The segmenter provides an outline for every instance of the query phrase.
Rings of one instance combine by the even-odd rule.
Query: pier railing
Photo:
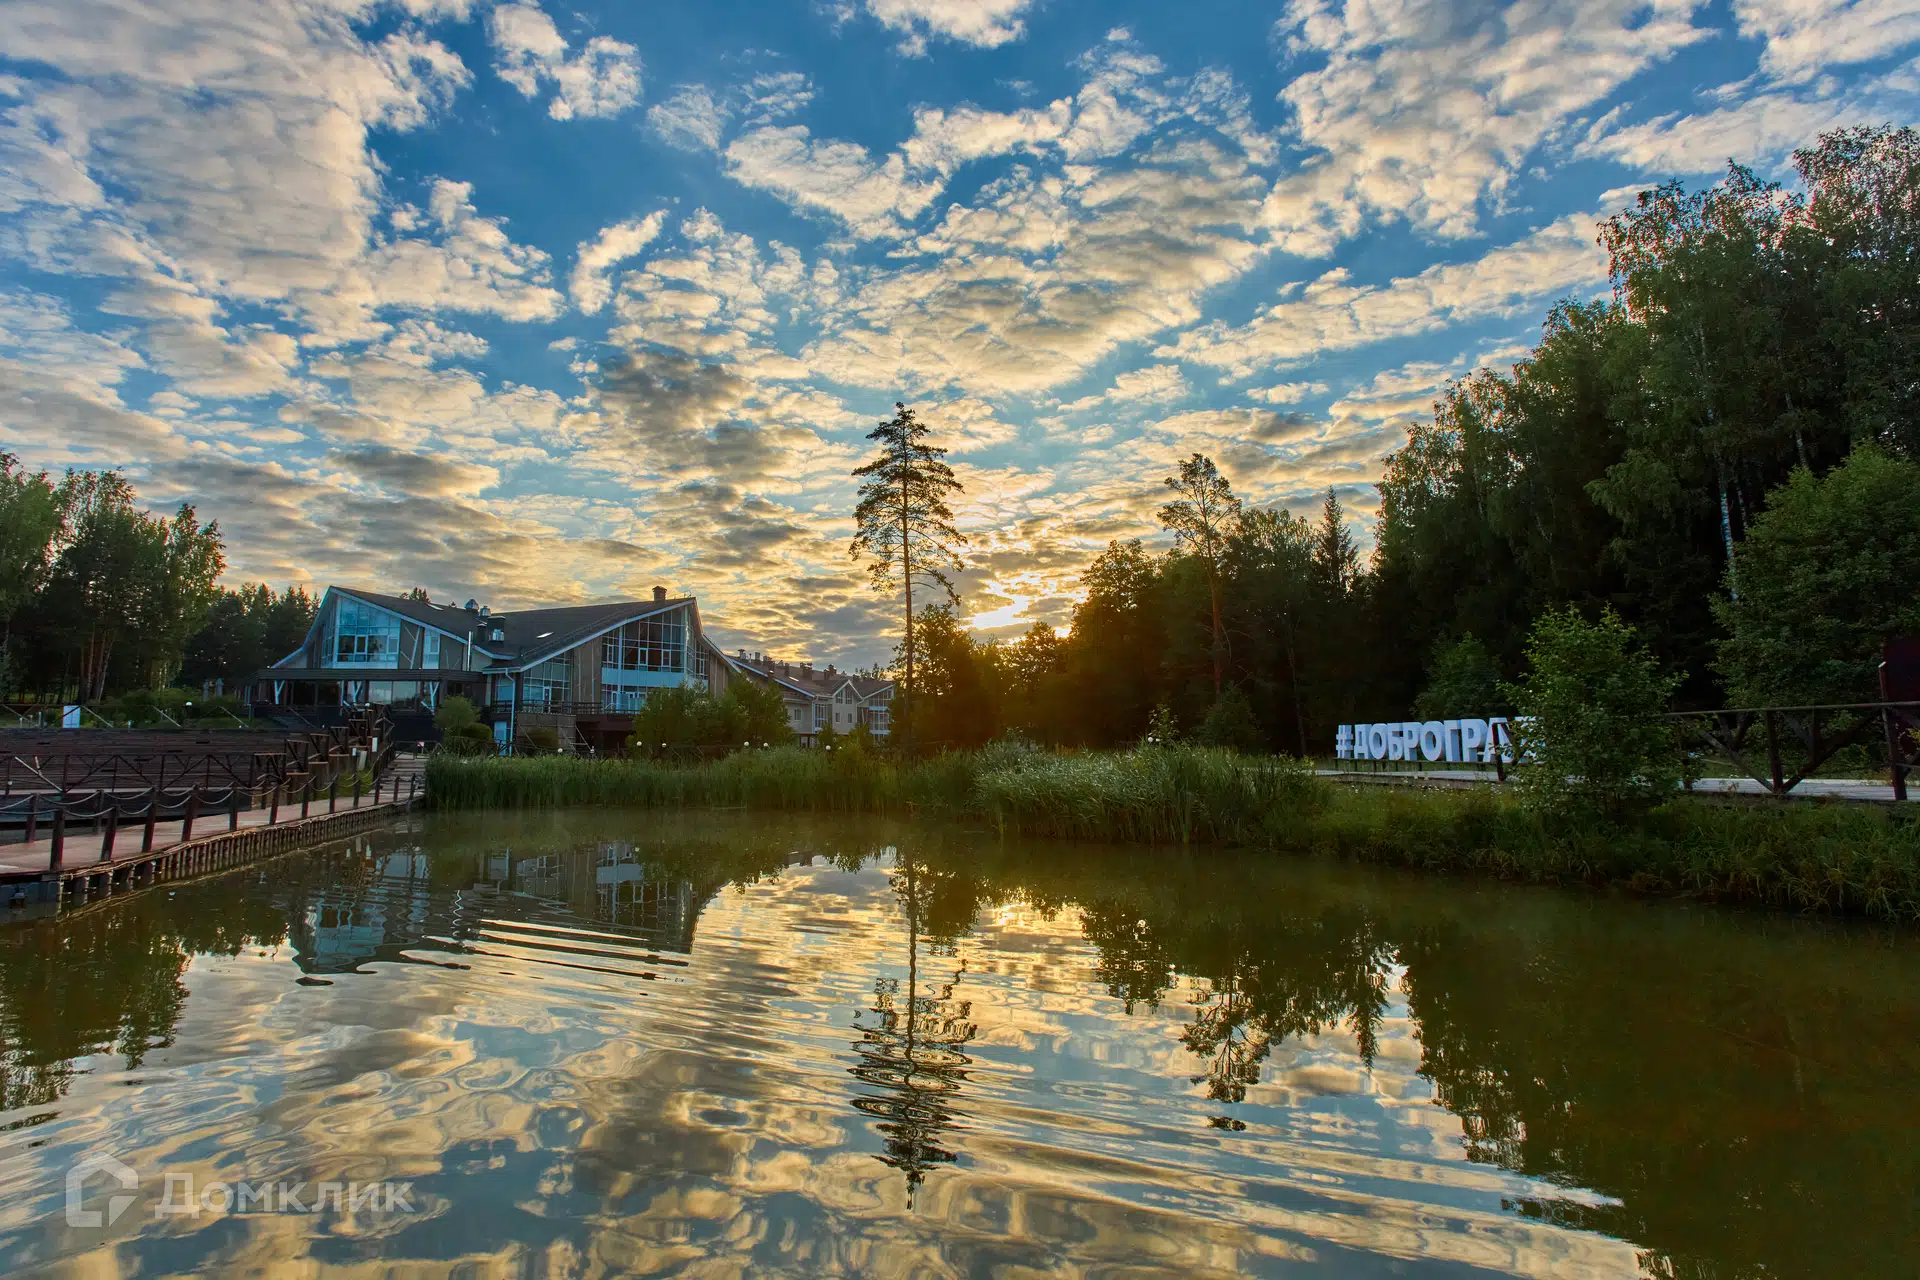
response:
[[[394,749],[385,745],[367,768],[312,773],[263,788],[191,786],[173,790],[154,788],[139,795],[101,790],[44,795],[36,792],[0,801],[0,829],[19,837],[15,840],[0,839],[0,858],[9,844],[30,846],[49,840],[47,872],[62,872],[71,856],[92,856],[101,864],[114,861],[120,840],[140,839],[139,853],[152,853],[160,835],[177,835],[176,844],[190,843],[196,829],[238,831],[245,812],[266,810],[266,827],[284,820],[417,800],[420,775],[399,776],[390,769]]]

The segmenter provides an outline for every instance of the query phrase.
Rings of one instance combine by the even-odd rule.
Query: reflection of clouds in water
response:
[[[690,965],[653,967],[653,982],[553,963],[554,956],[493,939],[462,958],[467,972],[385,961],[324,988],[291,987],[285,954],[194,959],[176,1049],[155,1055],[142,1090],[116,1072],[85,1080],[37,1153],[12,1144],[0,1178],[6,1230],[39,1232],[42,1254],[83,1253],[103,1275],[204,1251],[203,1269],[283,1268],[298,1257],[379,1256],[437,1272],[463,1260],[483,1271],[948,1273],[1019,1266],[1071,1275],[1126,1265],[1167,1274],[1240,1274],[1314,1258],[1369,1275],[1391,1259],[1445,1259],[1518,1275],[1635,1274],[1629,1245],[1510,1216],[1501,1201],[1544,1192],[1525,1178],[1465,1163],[1421,1077],[1404,995],[1390,988],[1369,1071],[1347,1029],[1276,1041],[1234,1113],[1246,1131],[1210,1135],[1204,1125],[1222,1106],[1188,1084],[1197,1067],[1179,1039],[1194,1010],[1184,977],[1157,1006],[1125,1015],[1096,974],[1102,960],[1081,937],[1081,911],[1002,906],[944,948],[922,940],[917,974],[926,1026],[959,1034],[956,1017],[980,1032],[942,1050],[945,1123],[932,1142],[955,1159],[927,1162],[918,1189],[886,1162],[888,1134],[851,1100],[897,1086],[903,1030],[897,1017],[874,1080],[852,1076],[880,989],[900,1014],[908,985],[908,941],[899,898],[883,874],[808,865],[711,898],[699,918]],[[282,1216],[169,1220],[111,1250],[59,1227],[52,1175],[78,1150],[105,1141],[156,1175],[412,1181],[427,1219],[330,1221]]]

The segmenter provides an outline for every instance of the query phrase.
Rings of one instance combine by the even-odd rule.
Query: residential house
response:
[[[830,724],[835,734],[847,734],[864,724],[874,736],[887,736],[890,731],[890,712],[895,682],[841,671],[831,664],[819,669],[811,663],[776,660],[762,653],[737,652],[718,656],[730,678],[752,679],[779,690],[786,705],[789,726],[802,742],[811,742]]]
[[[618,750],[632,731],[632,716],[653,689],[690,684],[723,689],[728,673],[702,629],[696,600],[655,587],[652,600],[496,612],[471,600],[458,606],[331,585],[321,599],[313,625],[300,648],[257,675],[250,692],[256,714],[296,716],[323,724],[352,706],[386,706],[403,735],[427,725],[443,699],[461,695],[480,707],[499,744],[527,744],[534,729],[552,728],[565,749]]]

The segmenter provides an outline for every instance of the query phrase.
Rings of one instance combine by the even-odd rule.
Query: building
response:
[[[862,724],[879,737],[890,733],[890,713],[894,682],[840,671],[831,664],[822,669],[810,663],[773,660],[764,654],[741,651],[718,655],[730,678],[752,679],[778,689],[786,705],[789,725],[801,741],[810,741],[830,724],[835,734],[851,733]]]
[[[457,606],[330,585],[321,598],[312,627],[300,648],[257,675],[249,691],[255,714],[330,723],[352,706],[384,706],[401,736],[431,737],[431,715],[446,697],[461,696],[476,704],[499,744],[531,744],[535,730],[552,729],[563,750],[620,750],[633,730],[632,717],[653,689],[678,686],[703,687],[722,694],[731,679],[752,679],[781,689],[795,733],[808,740],[829,722],[844,733],[863,723],[884,734],[892,684],[810,667],[726,657],[703,632],[697,601],[655,587],[652,600],[496,612],[473,601]]]
[[[261,673],[250,691],[256,714],[272,714],[276,708],[323,723],[347,706],[385,706],[404,734],[420,727],[446,697],[463,696],[481,708],[499,743],[526,743],[533,729],[553,728],[564,747],[604,749],[621,746],[632,729],[631,718],[651,689],[708,683],[715,650],[702,631],[697,601],[655,588],[652,600],[497,612],[469,600],[463,607],[330,585],[323,595],[312,627],[301,647]]]

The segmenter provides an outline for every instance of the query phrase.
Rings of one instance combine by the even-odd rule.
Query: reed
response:
[[[819,813],[922,815],[988,825],[1004,835],[1130,843],[1254,847],[1437,871],[1473,872],[1536,883],[1614,886],[1632,891],[1900,920],[1920,919],[1920,820],[1878,807],[1800,803],[1733,806],[1680,798],[1625,826],[1558,822],[1493,790],[1429,791],[1334,786],[1314,777],[1306,763],[1185,747],[1065,754],[996,746],[909,763],[849,750],[827,752],[778,747],[691,765],[568,757],[489,759],[436,756],[428,765],[428,795],[435,808],[460,810],[608,806],[651,808],[732,808]]]

